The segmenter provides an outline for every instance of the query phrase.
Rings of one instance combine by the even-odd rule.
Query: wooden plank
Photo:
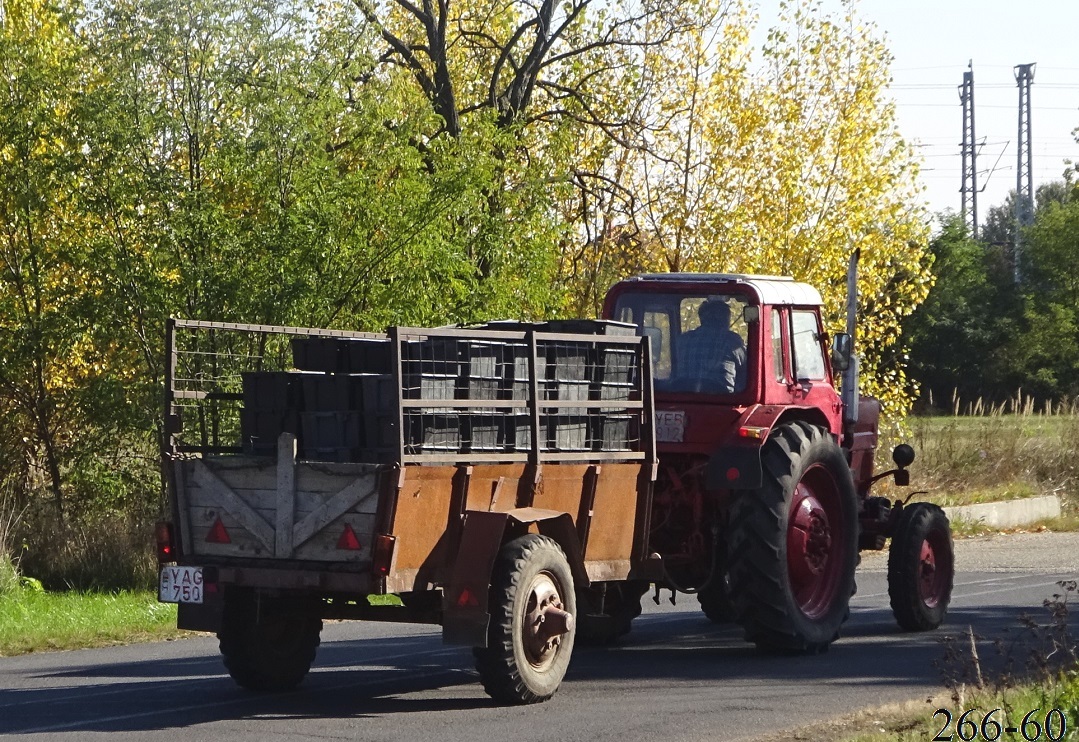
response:
[[[299,521],[325,506],[325,504],[343,488],[355,480],[342,482],[332,493],[310,493],[298,489],[295,493],[294,523]],[[276,506],[276,490],[255,490],[233,489],[233,492],[253,510],[271,512],[267,522],[274,522],[276,516],[272,514]],[[189,506],[212,507],[220,505],[215,493],[189,483],[185,501]],[[372,514],[376,513],[378,497],[360,501],[353,510]]]
[[[241,525],[259,540],[268,550],[273,551],[275,539],[273,528],[241,499],[204,464],[200,461],[195,461],[192,472],[192,480],[215,496],[221,507],[233,515]]]
[[[205,508],[190,508],[190,519],[192,530],[192,551],[185,552],[190,555],[222,556],[229,557],[258,557],[263,558],[272,556],[272,550],[253,535],[230,513],[221,507]],[[229,534],[230,542],[224,544],[207,542],[204,537],[219,518]]]
[[[286,432],[280,435],[278,442],[275,541],[274,553],[277,558],[290,558],[293,550],[293,524],[295,505],[295,485],[296,437]]]
[[[292,537],[294,547],[301,545],[340,516],[368,500],[375,501],[378,490],[378,476],[368,476],[356,479],[317,509],[295,524]]]
[[[356,562],[366,562],[371,560],[371,549],[375,527],[375,515],[347,513],[332,522],[306,542],[296,548],[293,558],[303,560]],[[359,550],[338,549],[338,542],[344,532],[346,524],[351,527],[361,546]]]

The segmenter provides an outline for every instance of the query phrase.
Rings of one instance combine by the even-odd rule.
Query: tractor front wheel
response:
[[[486,648],[475,649],[476,666],[485,690],[494,700],[517,704],[542,702],[550,698],[557,690],[567,670],[574,645],[576,606],[573,579],[565,554],[557,542],[546,536],[527,534],[505,544],[499,552],[492,577],[489,605],[490,618]]]
[[[935,504],[920,502],[904,507],[890,545],[888,564],[888,589],[892,611],[900,627],[908,631],[923,631],[935,629],[943,622],[951,596],[954,576],[954,553],[949,521],[943,510]]]
[[[777,426],[762,449],[763,485],[759,490],[738,491],[733,495],[727,542],[731,595],[736,621],[744,628],[746,639],[763,649],[805,653],[824,652],[836,638],[849,613],[849,600],[854,590],[854,574],[857,561],[857,499],[852,477],[841,449],[824,429],[800,421]]]

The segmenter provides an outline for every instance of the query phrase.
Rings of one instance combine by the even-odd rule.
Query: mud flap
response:
[[[487,632],[490,616],[487,610],[488,606],[490,576],[500,548],[508,517],[506,513],[470,511],[466,516],[461,535],[460,547],[449,584],[443,596],[442,636],[445,644],[463,645],[483,648],[487,647]]]
[[[763,481],[760,445],[746,445],[744,446],[724,446],[713,452],[709,460],[706,472],[706,481],[708,489],[756,489],[761,487]]]
[[[462,531],[459,550],[450,581],[443,595],[442,615],[443,643],[486,648],[489,620],[488,606],[491,578],[495,562],[501,549],[507,524],[510,520],[522,524],[535,524],[541,534],[551,537],[560,544],[566,554],[574,579],[580,587],[589,584],[584,569],[581,551],[572,519],[568,514],[533,508],[522,508],[506,512],[468,511]]]

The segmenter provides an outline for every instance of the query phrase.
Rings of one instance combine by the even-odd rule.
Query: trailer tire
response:
[[[494,700],[514,704],[525,704],[546,701],[556,692],[566,672],[572,653],[575,636],[576,599],[571,571],[563,550],[556,541],[546,536],[527,534],[508,542],[500,550],[493,569],[489,605],[490,618],[486,648],[474,648],[476,664],[484,689]],[[568,631],[555,636],[547,636],[540,628],[557,619],[551,610],[569,614]]]
[[[954,553],[949,521],[943,510],[935,504],[920,502],[904,507],[891,540],[888,563],[888,590],[892,611],[899,626],[906,631],[925,631],[935,629],[943,622],[951,596],[954,578]]]
[[[309,605],[284,600],[261,597],[249,591],[231,591],[226,594],[221,628],[218,634],[220,651],[229,674],[240,687],[259,692],[279,692],[295,688],[308,673],[319,645],[322,621]]]
[[[649,583],[641,581],[608,582],[605,594],[602,598],[602,610],[597,609],[601,598],[589,588],[578,590],[577,599],[577,620],[576,641],[591,646],[610,644],[630,632],[632,623],[642,613],[641,600],[648,589]]]
[[[764,650],[811,654],[826,651],[849,616],[849,600],[855,589],[854,574],[857,561],[857,498],[851,474],[842,451],[825,429],[798,420],[775,428],[762,449],[763,483],[761,489],[738,491],[733,494],[727,543],[731,593],[736,621],[743,627],[746,639]]]

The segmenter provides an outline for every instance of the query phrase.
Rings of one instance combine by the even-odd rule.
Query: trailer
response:
[[[166,438],[163,460],[169,484],[171,518],[157,527],[161,601],[178,603],[179,628],[217,632],[225,664],[238,685],[263,692],[291,688],[302,680],[314,659],[324,618],[439,623],[446,643],[472,645],[481,681],[492,698],[516,703],[546,700],[556,691],[572,655],[580,595],[602,594],[607,585],[648,579],[647,519],[656,469],[649,348],[632,327],[611,322],[511,323],[476,329],[392,328],[384,334],[178,320],[168,322]]]

